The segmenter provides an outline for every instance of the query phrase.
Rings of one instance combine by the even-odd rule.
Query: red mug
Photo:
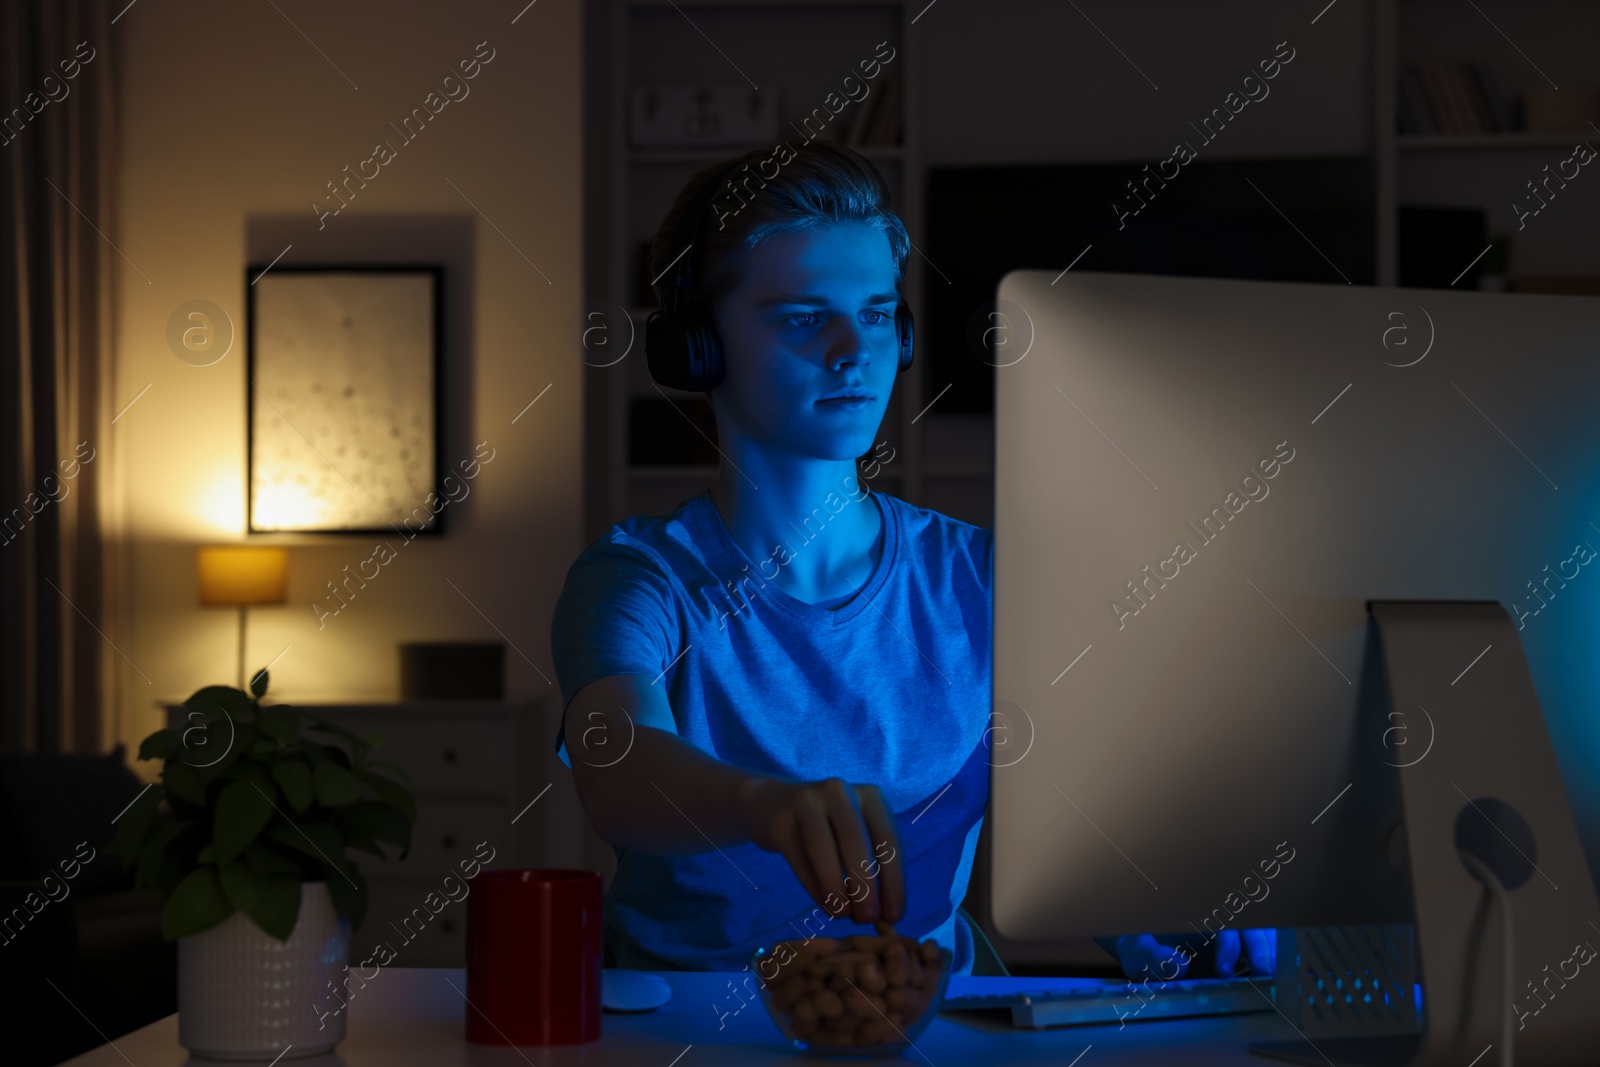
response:
[[[600,1037],[602,945],[601,923],[602,879],[598,872],[564,869],[513,868],[481,871],[467,900],[466,1040],[474,1045],[549,1046],[592,1042]]]

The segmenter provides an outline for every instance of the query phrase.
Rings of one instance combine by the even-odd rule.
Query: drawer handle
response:
[[[443,837],[441,843],[443,848],[448,849],[454,849],[456,842],[454,835],[450,833],[446,833]]]
[[[458,758],[456,750],[452,748],[447,748],[442,752],[443,761],[447,764],[455,764]]]

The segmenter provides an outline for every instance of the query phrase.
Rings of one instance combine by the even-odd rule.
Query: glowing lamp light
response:
[[[247,613],[250,606],[287,603],[288,551],[282,547],[234,546],[205,546],[198,549],[199,601],[202,606],[236,607],[239,613],[238,674],[241,689],[248,689],[245,671]]]

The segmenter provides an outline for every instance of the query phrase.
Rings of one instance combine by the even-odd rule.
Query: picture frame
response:
[[[440,264],[345,264],[282,266],[267,264],[247,267],[246,392],[247,432],[247,528],[250,533],[444,534],[444,509],[429,506],[442,498],[443,444],[444,270]]]

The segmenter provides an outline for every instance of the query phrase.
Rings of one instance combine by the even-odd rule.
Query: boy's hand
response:
[[[1116,954],[1128,978],[1146,981],[1169,981],[1184,977],[1190,960],[1175,947],[1163,945],[1151,934],[1120,936],[1116,941]],[[1218,977],[1234,977],[1238,972],[1237,964],[1242,953],[1246,955],[1250,975],[1257,977],[1271,976],[1275,971],[1276,941],[1275,928],[1253,928],[1244,930],[1226,929],[1216,935],[1214,969]]]
[[[1275,928],[1253,928],[1240,931],[1230,929],[1222,931],[1218,936],[1215,961],[1215,969],[1219,977],[1233,977],[1237,970],[1236,965],[1241,953],[1241,943],[1248,960],[1250,975],[1254,977],[1268,977],[1274,975],[1276,959],[1276,937]]]
[[[768,777],[752,777],[740,786],[736,797],[752,842],[764,850],[782,854],[807,892],[834,917],[848,912],[856,923],[895,922],[904,916],[905,893],[895,824],[876,785],[851,785],[838,778],[812,782],[794,782]]]
[[[1160,944],[1152,934],[1118,936],[1116,943],[1116,954],[1127,978],[1145,981],[1172,981],[1183,977],[1187,970],[1189,961],[1176,947]]]

